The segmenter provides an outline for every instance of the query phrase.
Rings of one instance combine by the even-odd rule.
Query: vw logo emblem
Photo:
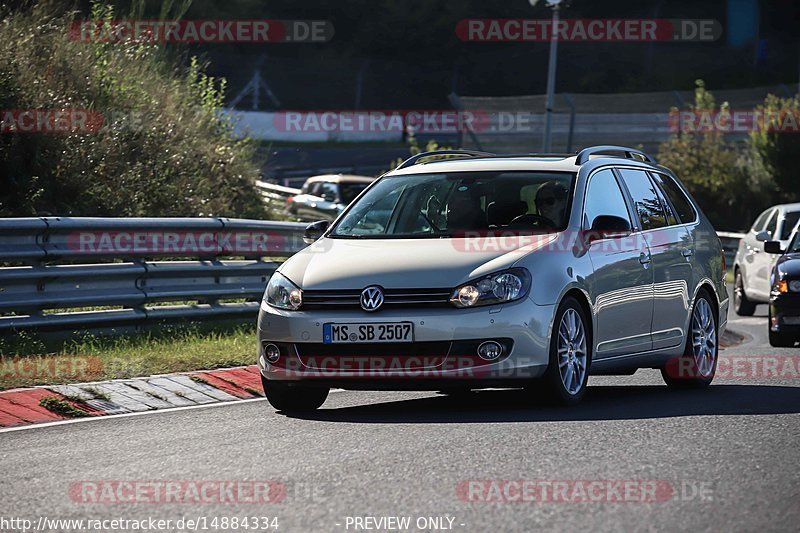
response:
[[[376,285],[365,288],[361,293],[360,300],[360,304],[363,309],[370,312],[378,310],[384,304],[384,296],[382,288]]]

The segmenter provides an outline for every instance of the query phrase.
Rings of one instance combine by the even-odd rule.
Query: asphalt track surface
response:
[[[206,517],[205,531],[255,531],[221,524],[221,517],[277,517],[278,531],[392,531],[396,523],[367,521],[367,517],[408,517],[410,530],[436,530],[432,517],[454,531],[533,531],[538,530],[653,531],[657,530],[796,531],[800,522],[800,378],[785,369],[782,376],[732,371],[705,391],[669,391],[657,371],[641,370],[632,376],[591,378],[589,395],[581,405],[567,409],[528,404],[518,391],[483,391],[460,400],[431,393],[332,392],[322,410],[299,418],[277,413],[261,400],[34,427],[0,433],[0,519],[90,519],[168,519],[173,521]],[[84,503],[91,482],[149,482],[187,481],[193,483],[273,481],[279,503],[249,503],[247,490],[223,503],[159,503],[140,495],[135,503],[119,502],[111,495],[99,503]],[[765,309],[762,305],[755,318],[731,318],[730,328],[746,335],[744,344],[721,351],[721,362],[755,358],[791,356],[784,361],[798,361],[800,349],[771,349],[767,343]],[[514,488],[523,480],[541,489],[526,493],[524,502]],[[10,523],[0,524],[0,531],[18,531]],[[80,531],[76,528],[51,526],[50,530]],[[568,487],[570,492],[555,494],[555,486]],[[633,480],[629,494],[619,485]],[[582,502],[580,488],[591,492]],[[469,485],[477,480],[505,480]],[[106,527],[101,531],[133,531]]]

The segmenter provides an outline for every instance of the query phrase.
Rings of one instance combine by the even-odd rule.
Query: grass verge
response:
[[[88,416],[87,412],[70,404],[69,402],[54,396],[50,396],[40,399],[39,405],[54,413],[71,418],[83,417]]]
[[[257,347],[255,325],[230,324],[223,326],[209,326],[194,324],[183,326],[168,326],[157,332],[145,332],[122,337],[85,337],[51,346],[34,337],[21,335],[10,338],[0,338],[0,390],[27,386],[60,384],[137,377],[158,374],[253,364],[256,360]]]

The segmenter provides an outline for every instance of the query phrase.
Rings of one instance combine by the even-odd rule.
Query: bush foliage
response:
[[[775,132],[765,127],[752,132],[745,142],[727,141],[722,131],[679,132],[659,147],[658,160],[677,174],[698,202],[718,230],[741,230],[749,226],[757,214],[770,205],[797,201],[800,197],[798,166],[792,163],[799,149],[797,134]],[[729,104],[723,103],[718,106],[702,80],[696,80],[695,101],[689,108],[697,111],[727,113]],[[770,95],[757,110],[798,110],[798,99],[780,99]]]
[[[258,173],[254,147],[247,141],[234,138],[229,124],[219,116],[225,84],[206,75],[196,57],[187,58],[158,44],[126,42],[85,43],[71,39],[68,29],[79,14],[55,11],[46,2],[0,15],[0,109],[79,109],[101,114],[104,122],[97,132],[59,133],[0,133],[0,216],[231,216],[266,219],[269,215],[254,188]],[[110,20],[116,17],[109,6],[93,3],[92,19]]]

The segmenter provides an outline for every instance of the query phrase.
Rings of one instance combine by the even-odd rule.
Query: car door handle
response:
[[[681,252],[682,256],[688,259],[689,258],[694,254],[694,251],[691,249],[686,249]]]
[[[644,265],[648,265],[651,261],[651,257],[649,253],[641,252],[639,258],[639,262]]]

